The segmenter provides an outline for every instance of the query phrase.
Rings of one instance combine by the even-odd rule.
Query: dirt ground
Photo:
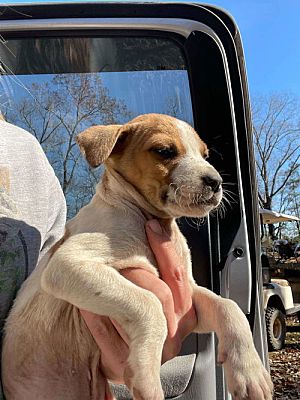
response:
[[[300,324],[296,318],[289,318],[288,321],[286,344],[283,350],[269,353],[270,365],[272,378],[274,385],[274,400],[300,400]]]

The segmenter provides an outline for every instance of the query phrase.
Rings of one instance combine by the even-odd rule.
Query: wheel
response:
[[[273,307],[267,307],[265,316],[266,324],[267,338],[269,351],[281,350],[284,346],[286,334],[286,323],[284,314],[280,310]]]

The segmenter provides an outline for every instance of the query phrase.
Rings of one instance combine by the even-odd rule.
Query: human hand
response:
[[[164,297],[160,298],[160,293],[151,290],[160,300],[162,304],[168,327],[168,335],[164,345],[162,363],[176,356],[180,351],[183,340],[195,329],[197,322],[197,318],[192,299],[192,289],[189,281],[187,272],[178,255],[169,235],[157,220],[151,220],[146,223],[146,231],[149,243],[158,263],[161,279],[160,284],[166,284]]]
[[[156,257],[162,280],[150,272],[138,267],[133,267],[120,271],[121,274],[135,284],[155,294],[161,302],[167,322],[168,330],[168,336],[165,342],[163,352],[162,363],[176,356],[180,350],[183,339],[195,328],[197,321],[195,311],[192,304],[191,289],[187,274],[176,253],[176,250],[167,232],[156,220],[146,222],[146,231],[149,243]],[[126,334],[116,321],[112,321],[107,317],[94,314],[84,310],[80,310],[83,317],[101,351],[101,363],[103,371],[108,378],[115,382],[122,382],[124,370],[129,352],[128,339]]]

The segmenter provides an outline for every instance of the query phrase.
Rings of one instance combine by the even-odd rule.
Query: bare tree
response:
[[[300,172],[297,170],[289,180],[284,191],[282,191],[280,195],[279,210],[280,212],[292,215],[300,219],[300,201],[299,203],[300,195]],[[279,230],[285,229],[289,231],[291,236],[300,237],[300,221],[294,221],[292,222],[279,224]]]
[[[260,203],[263,208],[270,209],[276,205],[276,201],[287,187],[290,181],[295,174],[300,164],[300,147],[299,104],[298,100],[295,96],[288,94],[276,94],[269,96],[262,96],[254,98],[252,111],[253,115],[253,131],[256,157],[259,192],[258,194]],[[270,236],[274,236],[274,227],[270,224],[269,229]]]
[[[191,108],[186,97],[183,101],[181,98],[178,91],[175,90],[175,93],[167,97],[165,102],[164,111],[165,114],[172,116],[179,119],[185,120],[191,125],[193,125],[193,116],[191,112]]]
[[[59,179],[68,203],[69,216],[73,216],[91,197],[100,172],[92,172],[82,158],[76,145],[75,140],[76,135],[87,127],[96,124],[106,124],[121,123],[129,119],[131,115],[124,103],[110,96],[107,88],[105,88],[99,74],[65,74],[54,76],[49,83],[34,83],[29,89],[31,96],[22,99],[16,104],[14,112],[7,112],[7,119],[31,132],[41,144]]]

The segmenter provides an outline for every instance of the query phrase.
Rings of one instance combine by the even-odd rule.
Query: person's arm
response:
[[[57,178],[39,143],[32,135],[20,128],[0,120],[0,152],[1,156],[0,175],[0,245],[2,256],[0,262],[1,266],[0,271],[0,340],[3,326],[16,294],[23,282],[36,266],[38,261],[57,240],[63,235],[66,219],[66,209],[65,200]],[[2,397],[0,381],[0,400]]]
[[[149,243],[156,257],[163,282],[167,285],[171,292],[168,298],[167,305],[173,303],[174,311],[166,315],[168,323],[168,335],[164,349],[164,355],[165,361],[172,358],[177,355],[180,350],[182,342],[195,328],[197,323],[197,318],[192,299],[192,291],[186,270],[177,254],[176,250],[167,232],[161,226],[157,220],[151,220],[146,225],[146,230]],[[170,325],[174,318],[174,324]]]

